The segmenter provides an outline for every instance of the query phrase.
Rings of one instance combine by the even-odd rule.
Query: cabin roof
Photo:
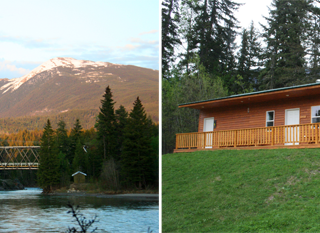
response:
[[[316,94],[320,94],[320,82],[314,83],[293,86],[266,90],[248,93],[234,95],[212,99],[192,102],[180,104],[179,108],[187,107],[197,109],[209,108],[220,107],[243,104],[254,103],[268,101],[277,100],[296,97],[316,95]]]
[[[86,176],[88,175],[80,171],[78,171],[75,173],[71,175],[74,176],[78,174],[81,174]]]

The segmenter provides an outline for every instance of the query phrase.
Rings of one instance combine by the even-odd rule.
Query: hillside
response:
[[[307,231],[320,232],[320,205],[320,193],[319,189],[320,183],[320,149],[279,149],[275,150],[246,150],[232,151],[226,150],[162,155],[162,232],[303,232]]]
[[[104,62],[95,62],[82,60],[78,60],[71,58],[54,58],[44,63],[30,72],[30,73],[22,77],[14,79],[0,79],[0,118],[8,118],[40,116],[50,116],[59,114],[74,110],[81,111],[90,111],[93,109],[98,110],[106,87],[109,85],[113,93],[116,102],[115,109],[122,105],[131,112],[132,104],[139,95],[148,115],[151,115],[154,121],[158,121],[159,84],[158,71],[145,68],[128,65],[115,64]]]

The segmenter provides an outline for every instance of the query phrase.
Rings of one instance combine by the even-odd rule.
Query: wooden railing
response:
[[[320,135],[320,123],[313,124],[304,124],[280,126],[257,128],[222,131],[187,133],[176,134],[176,149],[205,149],[225,147],[254,146],[268,146],[285,145],[318,144],[320,141],[319,137]]]

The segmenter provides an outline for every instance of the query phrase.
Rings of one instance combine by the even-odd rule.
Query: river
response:
[[[159,232],[159,207],[158,202],[152,201],[145,201],[123,198],[110,198],[87,196],[68,196],[64,195],[56,196],[47,196],[41,195],[42,190],[38,188],[26,188],[25,190],[13,191],[0,191],[0,232],[64,232],[68,230],[68,227],[74,227],[79,228],[71,214],[67,212],[71,209],[67,207],[68,202],[79,206],[80,213],[87,219],[93,219],[96,214],[98,221],[94,223],[92,228],[89,228],[88,233],[96,227],[99,228],[94,232],[148,232],[148,227],[155,233]]]

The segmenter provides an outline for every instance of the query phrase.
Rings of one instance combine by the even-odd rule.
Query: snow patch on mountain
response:
[[[19,78],[11,79],[8,83],[4,85],[0,88],[3,92],[1,93],[5,93],[10,90],[12,92],[16,90],[23,84],[34,77],[36,75],[42,72],[50,70],[59,67],[64,67],[68,68],[75,69],[83,68],[88,66],[99,67],[104,67],[113,66],[115,65],[119,67],[123,65],[109,63],[107,62],[96,62],[84,60],[77,60],[73,58],[63,57],[58,57],[50,60],[44,63],[30,72],[30,73]],[[61,76],[60,71],[57,75]]]

